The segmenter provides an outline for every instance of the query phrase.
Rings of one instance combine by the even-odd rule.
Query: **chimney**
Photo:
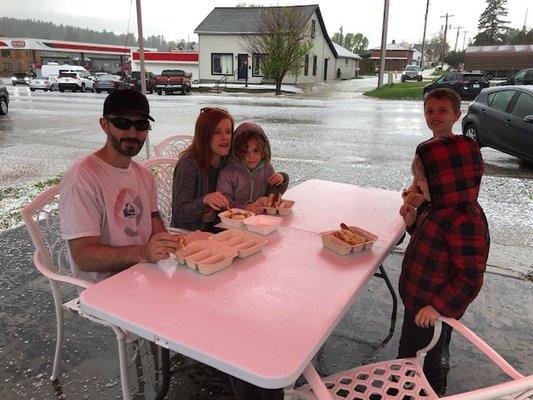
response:
[[[395,40],[392,40],[392,44],[395,44]]]

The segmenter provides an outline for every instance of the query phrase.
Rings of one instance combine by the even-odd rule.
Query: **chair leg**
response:
[[[385,282],[388,288],[392,298],[393,304],[391,315],[391,319],[389,331],[388,336],[380,343],[380,347],[384,345],[392,338],[395,328],[396,320],[397,316],[398,302],[397,297],[395,291],[385,270],[382,264],[379,268],[380,272],[373,275],[382,278]]]
[[[62,305],[61,296],[58,285],[54,280],[50,279],[56,314],[56,344],[54,360],[52,374],[50,378],[51,382],[57,380],[59,372],[59,367],[61,360],[61,350],[63,342],[63,310]]]
[[[127,361],[125,343],[125,339],[126,335],[119,327],[111,326],[115,333],[117,338],[119,354],[120,370],[121,380],[122,394],[124,400],[130,400],[132,399],[129,386],[128,378]]]

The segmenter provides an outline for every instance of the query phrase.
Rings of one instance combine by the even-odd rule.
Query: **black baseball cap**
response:
[[[132,113],[140,114],[152,121],[155,121],[149,114],[150,110],[147,98],[139,91],[131,89],[122,89],[120,90],[116,90],[110,93],[105,100],[103,110],[103,115],[105,116],[110,114],[117,115],[122,115]]]

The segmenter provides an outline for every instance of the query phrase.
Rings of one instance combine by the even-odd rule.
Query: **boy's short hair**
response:
[[[435,98],[440,100],[445,99],[449,100],[455,113],[460,111],[461,99],[459,95],[454,90],[446,88],[438,88],[429,92],[426,96],[424,100],[424,107],[431,98]]]
[[[248,131],[240,134],[237,137],[234,144],[236,150],[236,154],[240,159],[246,150],[246,145],[249,139],[256,139],[258,143],[258,148],[262,155],[262,157],[266,162],[270,162],[271,156],[269,149],[269,147],[263,137],[259,134],[255,132]]]

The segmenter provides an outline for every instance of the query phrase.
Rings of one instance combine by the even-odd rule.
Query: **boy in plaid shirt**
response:
[[[449,136],[435,138],[418,145],[412,167],[416,183],[430,205],[419,217],[415,208],[407,204],[402,205],[400,212],[404,220],[411,239],[404,256],[399,284],[399,291],[405,307],[405,311],[399,348],[399,358],[414,357],[417,350],[427,346],[433,335],[432,327],[439,315],[459,319],[477,295],[482,285],[489,249],[489,232],[485,215],[477,200],[483,169],[483,161],[478,145],[470,139],[462,136]],[[446,390],[446,371],[441,364],[441,355],[452,329],[446,326],[437,344],[427,355],[424,366],[425,375],[436,393],[441,396]]]

